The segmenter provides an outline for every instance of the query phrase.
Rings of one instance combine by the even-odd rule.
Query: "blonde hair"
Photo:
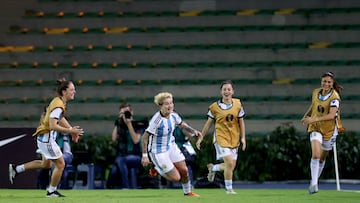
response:
[[[164,100],[167,98],[173,98],[173,95],[171,93],[167,92],[161,92],[154,96],[154,103],[158,105],[162,105]]]

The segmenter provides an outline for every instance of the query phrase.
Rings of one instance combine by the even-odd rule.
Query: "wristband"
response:
[[[148,154],[147,153],[143,153],[142,156],[144,158],[148,158]]]

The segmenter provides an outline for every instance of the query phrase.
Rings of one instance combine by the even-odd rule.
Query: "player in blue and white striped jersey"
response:
[[[185,196],[199,197],[200,196],[191,191],[191,185],[189,177],[188,169],[185,162],[185,158],[175,142],[175,140],[173,135],[176,125],[183,129],[196,136],[202,136],[200,131],[194,129],[184,122],[183,122],[181,118],[174,110],[173,95],[167,92],[158,93],[154,98],[154,102],[159,106],[160,110],[154,114],[149,123],[149,125],[142,137],[142,148],[143,152],[142,157],[142,165],[147,166],[150,162],[149,155],[151,160],[159,174],[168,180],[174,182],[181,182]]]

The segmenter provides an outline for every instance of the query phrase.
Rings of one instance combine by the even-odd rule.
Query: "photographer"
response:
[[[121,188],[137,188],[137,173],[141,165],[141,143],[140,145],[141,136],[147,126],[145,121],[143,122],[137,121],[139,122],[133,121],[133,111],[130,104],[125,103],[120,106],[119,110],[118,117],[115,121],[115,126],[112,133],[112,141],[117,142],[117,153],[114,165],[112,166],[110,177],[108,181],[108,188],[117,188],[118,181],[121,181]],[[131,177],[131,186],[129,183],[129,174]]]

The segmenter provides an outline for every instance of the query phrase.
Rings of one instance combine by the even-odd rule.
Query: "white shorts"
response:
[[[316,140],[320,142],[321,145],[323,150],[329,151],[333,149],[334,144],[336,143],[336,139],[337,135],[333,135],[330,139],[331,140],[324,141],[323,138],[322,134],[318,132],[311,132],[310,135],[310,141]]]
[[[222,147],[216,143],[214,143],[214,145],[216,152],[216,159],[219,160],[227,156],[231,156],[233,160],[237,160],[238,156],[238,148],[230,148]]]
[[[52,131],[52,132],[45,134],[39,135],[37,138],[37,145],[40,152],[47,160],[52,160],[59,159],[63,155],[60,148],[56,142],[56,135],[57,133]]]
[[[183,154],[176,144],[174,143],[175,144],[171,144],[170,148],[168,151],[161,153],[156,153],[158,154],[153,153],[149,153],[152,162],[155,166],[155,168],[158,172],[161,176],[162,175],[170,171],[174,168],[174,164],[172,163],[175,163],[186,160]]]

